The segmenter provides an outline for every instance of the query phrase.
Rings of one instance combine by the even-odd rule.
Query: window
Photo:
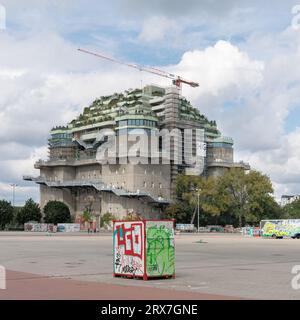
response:
[[[162,189],[162,185],[163,184],[159,183],[159,188]]]
[[[154,186],[154,182],[152,182],[152,188],[154,188],[155,184]]]
[[[144,188],[148,187],[147,186],[147,184],[145,180],[143,186],[144,184]]]
[[[123,120],[119,122],[119,127],[127,126],[127,121],[125,120]]]
[[[159,151],[162,151],[162,143],[163,145],[162,140],[162,136],[159,136]]]
[[[121,130],[117,130],[119,131],[119,135],[126,135],[129,131],[126,130],[128,129],[119,129]]]

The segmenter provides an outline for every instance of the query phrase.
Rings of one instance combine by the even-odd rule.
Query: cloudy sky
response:
[[[300,10],[300,0],[270,0],[263,1],[247,0],[154,0],[150,1],[132,0],[86,0],[0,0],[6,11],[6,20],[0,15],[0,198],[12,200],[12,183],[17,183],[16,204],[22,204],[29,197],[39,200],[38,188],[32,184],[22,181],[22,174],[38,175],[32,164],[38,159],[47,157],[47,141],[49,130],[55,125],[66,124],[96,97],[151,83],[170,85],[168,81],[82,54],[76,50],[80,46],[130,62],[159,67],[198,82],[199,88],[183,87],[183,94],[208,117],[216,120],[224,135],[233,136],[235,143],[235,161],[246,160],[254,168],[268,174],[273,182],[276,195],[300,193],[300,30],[297,26],[300,21],[297,15]]]

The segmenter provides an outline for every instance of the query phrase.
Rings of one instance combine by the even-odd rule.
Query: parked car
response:
[[[276,220],[262,220],[260,224],[260,228],[262,231],[262,236],[264,237],[281,238],[290,238],[292,237],[297,238],[296,234],[300,234],[300,219],[280,219]]]
[[[209,228],[210,232],[224,232],[224,228],[222,226],[216,225],[212,225],[210,226],[206,226]]]
[[[300,239],[300,233],[296,233],[291,237],[294,239]]]

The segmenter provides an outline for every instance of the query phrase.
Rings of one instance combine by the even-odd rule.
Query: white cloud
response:
[[[39,202],[39,194],[38,187],[36,186],[31,185],[23,186],[17,185],[15,188],[15,205],[20,206],[24,205],[25,201],[29,199],[31,197],[34,201]],[[12,186],[9,184],[0,182],[0,200],[5,199],[8,201],[13,202],[13,193]]]
[[[142,29],[139,35],[139,40],[150,43],[153,42],[159,42],[164,41],[168,36],[168,40],[172,39],[173,41],[177,42],[180,37],[182,37],[181,33],[182,29],[178,23],[174,20],[167,18],[163,16],[152,16],[145,19],[142,26]]]
[[[39,171],[35,169],[33,165],[36,161],[42,158],[46,159],[48,151],[46,145],[39,148],[32,149],[29,155],[21,153],[24,146],[19,146],[18,151],[19,149],[18,159],[15,159],[16,154],[12,155],[10,159],[2,159],[1,157],[0,164],[1,170],[0,193],[0,199],[6,199],[12,202],[12,189],[11,184],[13,183],[18,185],[15,189],[15,205],[23,205],[26,200],[31,197],[36,201],[39,201],[39,190],[38,186],[28,182],[22,181],[23,175],[39,176]],[[1,154],[5,152],[5,147],[1,146],[0,150]]]
[[[280,146],[272,150],[262,151],[255,153],[251,153],[247,151],[241,154],[244,158],[246,157],[250,161],[253,166],[258,167],[263,171],[268,173],[272,178],[273,181],[278,184],[285,184],[287,188],[290,185],[299,184],[300,179],[300,158],[299,154],[300,146],[300,126],[292,132],[288,134],[283,135],[280,142]],[[298,186],[298,193],[300,190],[299,185]]]
[[[197,50],[185,52],[179,64],[171,67],[174,72],[195,81],[199,82],[200,87],[196,89],[186,88],[185,92],[195,100],[205,94],[219,95],[227,89],[232,88],[241,95],[246,92],[252,92],[260,86],[263,79],[264,62],[251,60],[245,52],[240,51],[237,47],[226,41],[219,41],[213,46],[211,46],[201,51]]]
[[[133,70],[120,66],[116,66],[78,52],[76,47],[57,35],[50,33],[27,38],[18,39],[6,34],[0,34],[0,47],[6,49],[0,51],[0,85],[1,89],[0,102],[0,120],[1,124],[0,141],[0,198],[11,199],[9,183],[15,183],[19,185],[19,203],[26,200],[26,190],[28,190],[28,195],[38,199],[38,186],[22,181],[22,175],[27,174],[36,176],[40,173],[34,169],[34,164],[39,158],[47,159],[47,141],[50,129],[54,126],[68,123],[96,98],[100,96],[140,86],[142,78],[146,83],[152,82],[153,77],[142,74],[138,71]]]
[[[288,29],[279,35],[279,39],[275,41],[271,38],[265,40],[274,46],[267,48],[272,54],[264,57],[261,61],[252,59],[243,51],[228,42],[220,41],[214,45],[203,50],[195,50],[184,54],[179,64],[170,67],[174,72],[183,76],[190,80],[197,81],[200,85],[199,89],[184,87],[183,91],[203,113],[208,114],[210,118],[216,119],[223,133],[233,137],[236,143],[236,159],[249,161],[253,168],[260,170],[269,175],[274,182],[277,197],[282,192],[300,192],[300,160],[299,148],[300,144],[300,129],[296,128],[289,133],[284,132],[287,118],[291,112],[300,107],[300,75],[299,34],[293,33]],[[255,39],[251,39],[252,49],[255,44]]]
[[[228,41],[219,41],[203,50],[195,49],[184,53],[179,63],[161,68],[198,82],[201,86],[195,89],[183,86],[183,94],[212,119],[216,119],[224,134],[232,136],[236,142],[237,160],[241,158],[250,162],[253,167],[269,174],[275,184],[277,192],[295,192],[300,186],[297,182],[300,178],[298,149],[300,145],[300,133],[298,129],[285,134],[284,126],[290,112],[300,100],[300,57],[299,52],[300,34],[287,29],[275,38],[271,35],[253,36],[239,48]],[[142,83],[157,83],[169,86],[168,80],[163,79],[99,60],[77,52],[76,46],[53,33],[41,33],[28,37],[18,38],[8,34],[0,34],[0,48],[6,48],[0,51],[0,121],[2,125],[0,134],[1,168],[1,182],[5,185],[11,181],[20,181],[22,175],[28,173],[37,174],[32,167],[38,156],[33,154],[39,151],[41,157],[46,157],[44,153],[49,131],[54,125],[67,123],[97,96],[113,93],[133,87],[140,87]],[[160,16],[147,17],[138,38],[153,45],[171,37],[175,40],[185,30],[171,19]],[[8,188],[1,185],[0,195],[9,194]],[[32,193],[34,189],[24,184],[23,188]]]

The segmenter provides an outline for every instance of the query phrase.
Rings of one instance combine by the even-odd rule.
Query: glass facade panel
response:
[[[127,126],[127,121],[125,120],[123,120],[119,122],[119,127]]]

